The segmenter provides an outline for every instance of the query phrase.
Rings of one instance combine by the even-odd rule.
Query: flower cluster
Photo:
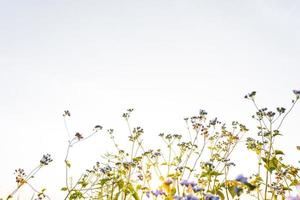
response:
[[[40,161],[41,165],[47,165],[54,160],[52,159],[50,154],[46,154],[44,155],[43,155],[42,159]]]

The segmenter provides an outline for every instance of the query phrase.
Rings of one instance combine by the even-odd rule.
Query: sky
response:
[[[289,106],[293,97],[292,89],[300,89],[300,11],[300,2],[295,0],[253,0],[249,1],[227,0],[198,0],[106,1],[102,0],[94,1],[63,1],[59,0],[45,1],[8,1],[0,0],[0,129],[1,133],[0,146],[1,171],[0,196],[4,196],[15,187],[13,170],[20,167],[28,171],[37,165],[43,153],[51,153],[54,160],[49,167],[43,169],[33,182],[41,187],[47,187],[49,195],[58,198],[63,196],[58,191],[64,183],[64,157],[68,139],[62,116],[63,110],[70,110],[72,117],[68,123],[71,132],[80,132],[87,135],[97,123],[106,128],[114,128],[121,141],[128,136],[126,124],[120,115],[128,108],[135,108],[132,124],[144,127],[145,135],[153,144],[158,143],[156,136],[161,132],[185,132],[184,117],[197,114],[200,109],[205,109],[211,117],[216,117],[226,122],[237,120],[250,125],[250,134],[255,134],[255,125],[251,119],[254,109],[250,102],[244,100],[243,95],[256,89],[259,104],[273,108],[277,106]],[[74,166],[74,176],[94,164],[102,153],[113,149],[112,145],[104,134],[98,134],[92,139],[84,142],[73,149],[70,156]],[[288,152],[287,159],[292,162],[300,160],[294,146],[299,145],[300,105],[297,105],[282,128],[285,135],[278,145]],[[239,151],[236,155],[239,160],[238,172],[247,171],[252,161],[245,161],[246,151]]]

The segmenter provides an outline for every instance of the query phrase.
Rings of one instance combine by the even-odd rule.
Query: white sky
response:
[[[243,99],[244,94],[253,90],[258,90],[258,100],[265,106],[288,106],[292,97],[291,89],[300,89],[300,2],[295,0],[277,1],[256,0],[246,1],[231,0],[207,1],[157,1],[53,1],[0,1],[0,129],[1,133],[0,146],[0,197],[6,195],[14,186],[14,169],[21,167],[28,171],[37,164],[43,153],[51,153],[55,161],[36,177],[37,184],[48,189],[50,196],[59,198],[61,194],[57,192],[64,183],[63,159],[66,147],[67,137],[61,115],[66,108],[72,112],[71,129],[86,134],[97,124],[116,129],[119,136],[125,138],[128,133],[126,126],[120,115],[127,108],[132,107],[136,108],[133,125],[143,125],[147,139],[156,139],[156,135],[161,132],[184,132],[185,128],[183,118],[197,113],[200,108],[207,110],[212,118],[216,116],[225,121],[238,120],[247,124],[253,125],[250,117],[254,110],[251,104]],[[98,134],[94,139],[78,145],[71,154],[75,169],[75,174],[91,166],[98,159],[100,154],[111,149],[111,145],[106,138]],[[299,139],[300,105],[292,113],[283,128],[286,136],[279,143],[289,152],[288,159],[294,161],[300,160],[300,156],[295,153],[295,146],[300,143]],[[250,173],[249,162],[242,162],[248,154],[240,150],[236,155],[240,160],[237,172]]]

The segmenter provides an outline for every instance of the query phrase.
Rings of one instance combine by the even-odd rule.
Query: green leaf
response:
[[[270,172],[274,171],[274,170],[280,166],[278,165],[279,163],[277,158],[275,157],[270,158],[269,160],[263,157],[262,156],[262,160],[263,160],[265,164],[264,167]]]
[[[228,190],[232,197],[233,199],[236,195],[236,192],[234,191],[234,187],[229,187]]]
[[[65,163],[68,168],[72,167],[71,166],[71,164],[69,160],[65,160]]]
[[[222,199],[220,200],[224,200],[225,198],[224,194],[220,191],[217,191],[217,195]]]
[[[224,174],[216,171],[211,171],[209,174],[212,176],[219,176]]]
[[[284,152],[280,150],[275,150],[275,154],[278,155],[284,155]]]

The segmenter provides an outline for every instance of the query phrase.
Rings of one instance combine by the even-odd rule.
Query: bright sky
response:
[[[0,146],[1,169],[0,174],[0,197],[5,195],[15,187],[13,170],[20,167],[28,171],[35,167],[43,153],[51,153],[55,161],[48,167],[43,169],[36,178],[37,186],[48,188],[49,195],[58,199],[61,195],[58,191],[64,183],[64,165],[63,161],[67,143],[67,138],[61,113],[68,108],[71,112],[70,130],[86,134],[98,123],[106,128],[114,128],[119,136],[125,138],[128,133],[126,125],[121,116],[125,109],[132,107],[136,109],[132,124],[144,127],[146,136],[155,144],[157,134],[161,132],[185,132],[183,117],[197,114],[200,108],[207,110],[211,117],[217,117],[226,122],[237,120],[252,125],[251,116],[254,110],[252,105],[243,99],[244,94],[253,90],[258,90],[258,101],[264,106],[288,106],[293,95],[291,91],[300,88],[300,2],[296,0],[260,0],[242,1],[234,0],[188,1],[168,0],[136,1],[53,1],[0,1],[0,129],[1,133]],[[92,166],[102,153],[113,149],[106,136],[98,136],[77,146],[71,153],[71,158],[75,166],[74,174]],[[300,156],[295,153],[295,146],[300,144],[299,137],[300,106],[298,104],[282,128],[286,136],[279,142],[288,153],[288,160],[295,161],[300,160]],[[249,172],[249,161],[244,163],[246,152],[240,150],[236,155],[239,161],[237,172]],[[253,125],[251,135],[256,133]]]

